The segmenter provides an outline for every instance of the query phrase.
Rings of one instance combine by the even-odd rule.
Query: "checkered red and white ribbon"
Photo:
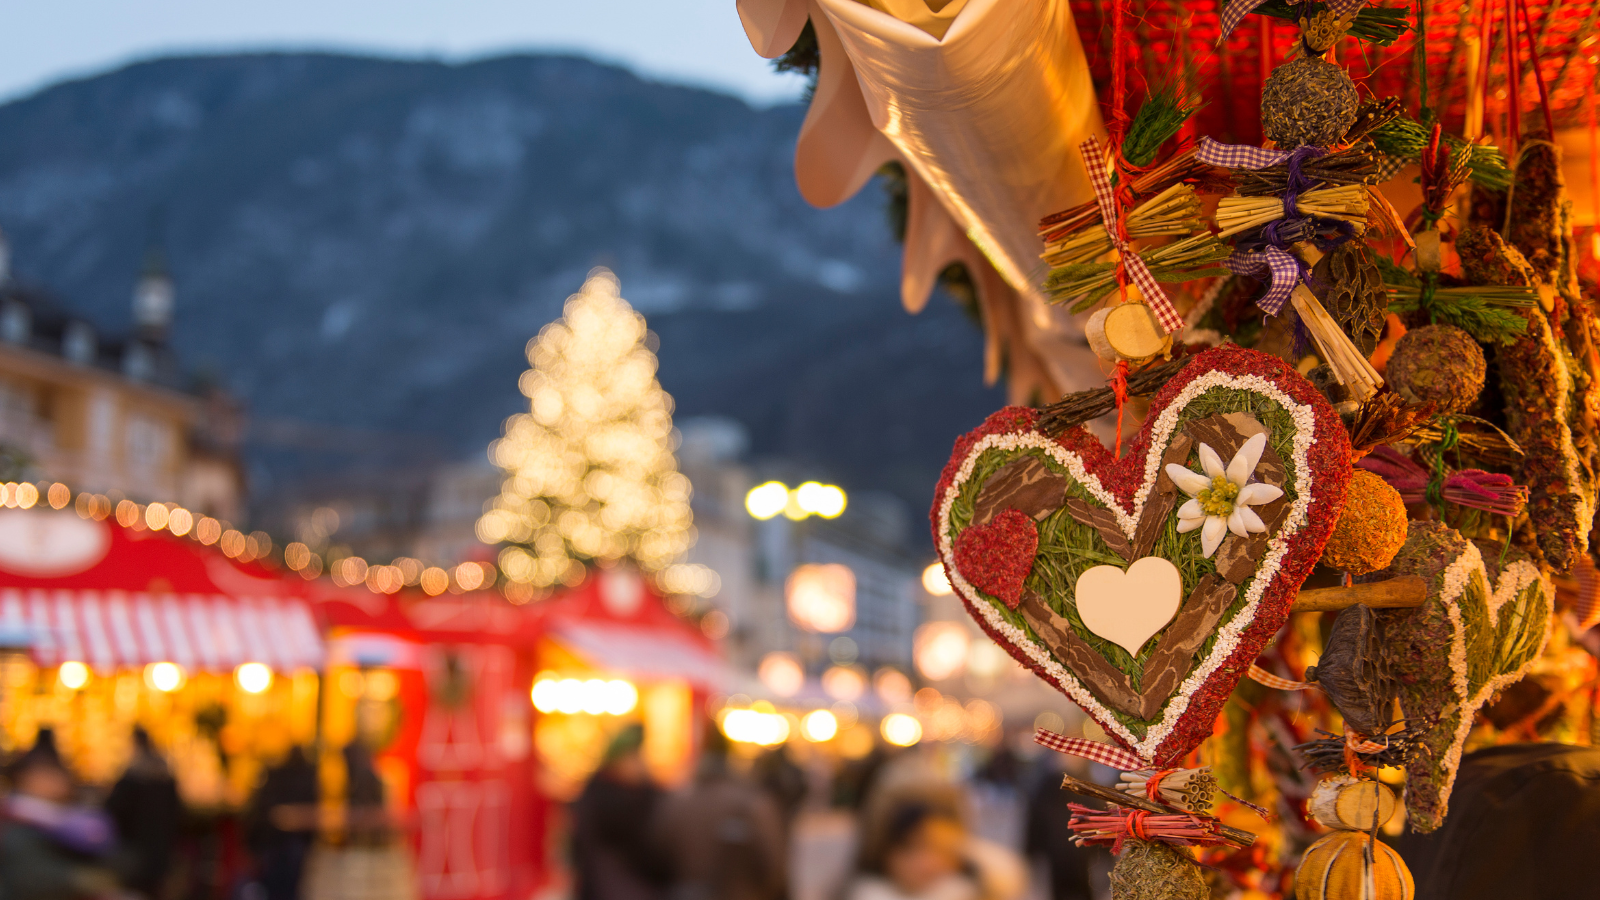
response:
[[[1286,162],[1290,157],[1292,152],[1247,145],[1225,144],[1203,136],[1196,143],[1195,158],[1205,164],[1221,168],[1238,169],[1262,169]]]
[[[1280,677],[1271,673],[1255,664],[1252,664],[1247,673],[1250,678],[1263,686],[1277,690],[1294,691],[1306,690],[1316,686],[1310,682],[1296,681]]]
[[[1387,738],[1384,743],[1378,743],[1368,739],[1354,740],[1358,735],[1353,732],[1347,732],[1346,737],[1347,746],[1356,753],[1368,754],[1382,751],[1388,749]]]
[[[1166,333],[1176,333],[1184,327],[1183,319],[1144,262],[1128,242],[1121,237],[1118,221],[1118,204],[1107,173],[1107,158],[1094,137],[1090,137],[1080,144],[1080,153],[1087,168],[1106,230],[1118,252],[1127,273],[1143,294],[1145,301]]]
[[[1302,263],[1292,254],[1278,247],[1268,246],[1264,250],[1253,252],[1235,252],[1223,262],[1224,266],[1236,274],[1259,278],[1270,281],[1268,290],[1257,302],[1257,307],[1270,315],[1277,315],[1291,296],[1295,288],[1301,281],[1305,270]]]
[[[1220,16],[1220,31],[1217,44],[1220,47],[1245,16],[1267,1],[1265,0],[1231,0],[1222,10]],[[1366,0],[1327,0],[1328,7],[1336,16],[1343,17],[1365,6]],[[1289,0],[1293,4],[1297,0]]]
[[[1134,771],[1149,768],[1149,764],[1132,753],[1101,742],[1065,736],[1047,729],[1038,728],[1035,734],[1035,742],[1050,749],[1066,754],[1082,758],[1124,771]]]

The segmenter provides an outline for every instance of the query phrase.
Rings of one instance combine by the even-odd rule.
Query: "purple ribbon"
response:
[[[1217,43],[1219,47],[1223,44],[1244,17],[1262,5],[1267,0],[1231,0],[1222,10],[1220,16],[1220,31]],[[1330,11],[1340,18],[1352,15],[1366,4],[1367,0],[1325,0]],[[1288,0],[1293,5],[1302,4],[1310,0]]]

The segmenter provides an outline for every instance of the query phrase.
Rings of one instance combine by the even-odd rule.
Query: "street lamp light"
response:
[[[812,481],[805,482],[792,490],[779,481],[769,481],[750,489],[745,498],[746,511],[757,520],[772,519],[781,513],[787,518],[798,521],[814,515],[829,519],[836,518],[843,513],[847,504],[847,495],[840,487]]]

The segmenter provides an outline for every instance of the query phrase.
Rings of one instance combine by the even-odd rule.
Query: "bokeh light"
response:
[[[251,694],[262,694],[271,687],[273,680],[273,672],[267,665],[257,662],[247,662],[237,667],[234,674],[235,683],[241,690]]]
[[[884,717],[880,725],[880,731],[885,741],[896,746],[907,747],[915,745],[922,739],[923,731],[921,723],[913,716],[902,713],[893,713]]]
[[[835,737],[839,730],[839,722],[831,711],[818,709],[808,713],[801,719],[801,732],[806,739],[813,742],[826,742]]]

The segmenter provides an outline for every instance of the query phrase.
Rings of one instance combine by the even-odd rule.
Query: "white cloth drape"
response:
[[[902,160],[910,177],[910,205],[901,295],[908,310],[920,311],[941,270],[952,261],[965,262],[978,287],[989,342],[986,372],[992,381],[1006,362],[1013,398],[1053,397],[1103,381],[1073,317],[1044,301],[1037,222],[1043,216],[1090,199],[1091,190],[1076,149],[1080,140],[1104,133],[1083,49],[1067,0],[967,0],[941,37],[855,0],[737,0],[741,18],[756,52],[772,59],[790,48],[809,17],[817,32],[821,61],[817,90],[796,146],[796,179],[803,196],[816,206],[832,206],[855,194],[886,160]]]

